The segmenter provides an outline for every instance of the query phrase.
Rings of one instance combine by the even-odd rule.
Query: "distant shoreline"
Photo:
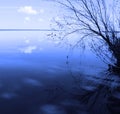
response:
[[[60,31],[62,30],[49,29],[0,29],[0,31]]]

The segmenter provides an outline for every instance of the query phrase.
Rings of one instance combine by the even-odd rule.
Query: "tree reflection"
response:
[[[91,77],[95,79],[95,82],[92,81],[91,83],[89,82],[90,80],[89,79],[87,83],[85,82],[85,85],[84,86],[82,84],[81,89],[82,89],[81,93],[80,94],[75,94],[75,99],[79,100],[81,102],[85,105],[87,110],[90,114],[120,114],[120,83],[119,83],[119,80],[120,80],[118,76],[114,76],[114,78],[111,75],[108,76],[109,75],[105,76],[105,78]],[[89,89],[85,87],[87,85],[88,87],[91,87],[91,84],[92,84],[92,87],[94,84],[95,88],[94,89]],[[99,82],[99,84],[96,83],[96,80]],[[89,83],[88,85],[87,83]],[[94,83],[96,83],[96,85]]]

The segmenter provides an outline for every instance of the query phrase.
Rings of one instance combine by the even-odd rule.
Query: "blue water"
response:
[[[24,32],[20,34],[15,32],[11,33],[6,34],[2,32],[0,38],[1,43],[0,50],[0,114],[111,114],[116,113],[114,114],[119,114],[120,110],[119,111],[120,105],[120,83],[119,76],[115,75],[110,75],[106,70],[107,66],[93,54],[89,51],[85,51],[84,53],[78,49],[72,51],[71,53],[66,46],[58,46],[57,43],[45,37],[47,35],[44,33],[26,33]]]

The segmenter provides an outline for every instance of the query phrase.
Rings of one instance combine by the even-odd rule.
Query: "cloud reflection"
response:
[[[26,47],[18,49],[23,53],[27,54],[31,54],[33,51],[37,49],[37,46],[28,46]]]

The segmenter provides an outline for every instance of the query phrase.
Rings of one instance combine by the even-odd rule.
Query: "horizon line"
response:
[[[61,31],[63,30],[50,29],[0,29],[0,31]]]

